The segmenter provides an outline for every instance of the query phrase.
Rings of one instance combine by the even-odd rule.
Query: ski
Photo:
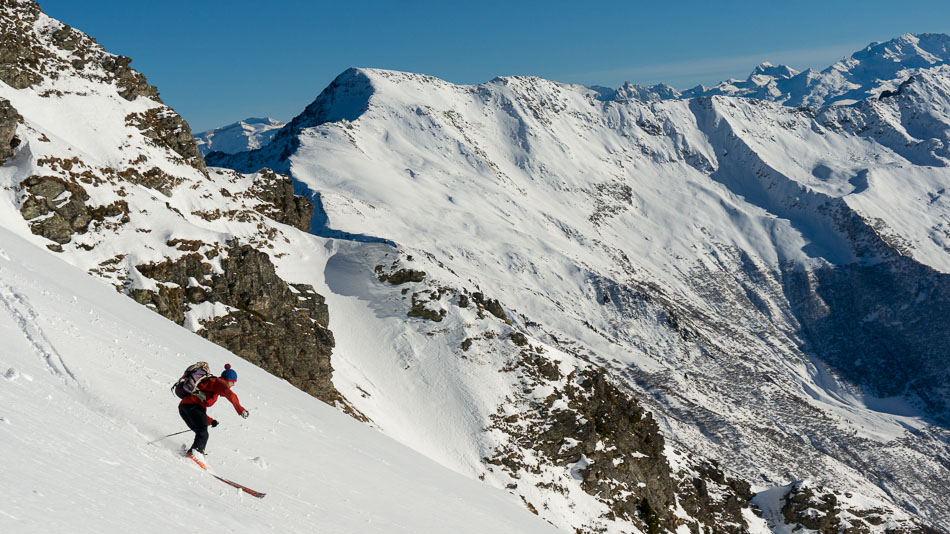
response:
[[[209,472],[209,473],[217,479],[231,486],[239,489],[248,494],[257,498],[262,498],[267,494],[262,492],[257,491],[214,474]]]
[[[185,458],[191,460],[199,467],[215,478],[231,486],[239,489],[248,494],[257,498],[263,498],[267,493],[257,491],[217,475],[208,470],[207,465],[201,462],[195,458],[186,454]]]

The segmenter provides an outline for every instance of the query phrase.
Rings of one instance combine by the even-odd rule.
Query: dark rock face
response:
[[[819,534],[866,534],[871,532],[871,526],[879,526],[885,523],[894,511],[884,508],[851,508],[836,494],[818,487],[813,487],[806,483],[800,482],[791,487],[783,499],[781,511],[784,521],[790,525],[796,525],[792,530],[798,530],[803,527]],[[933,534],[940,532],[931,527],[914,521],[901,520],[891,522],[886,531],[890,534]]]
[[[382,272],[382,266],[377,266],[376,270],[378,274],[378,279],[383,282],[388,282],[394,285],[398,285],[411,282],[421,282],[425,279],[426,273],[423,271],[411,269],[400,269],[392,273],[386,273]]]
[[[521,350],[519,359],[511,363],[506,370],[521,373],[525,393],[537,387],[554,386],[554,391],[542,402],[531,402],[514,417],[501,410],[493,419],[492,429],[501,431],[510,436],[510,443],[496,450],[492,456],[484,459],[487,464],[497,466],[517,480],[522,472],[541,473],[538,462],[525,460],[525,451],[530,451],[543,464],[569,469],[584,491],[608,507],[605,519],[633,522],[645,533],[674,532],[683,524],[697,534],[711,527],[717,532],[739,534],[749,531],[741,510],[749,508],[753,494],[747,482],[726,476],[714,463],[700,462],[689,472],[674,473],[664,452],[665,442],[657,424],[635,399],[615,386],[602,369],[578,370],[565,377],[554,362],[547,359],[539,349],[527,343]],[[693,521],[675,517],[672,510],[678,503]],[[590,525],[578,528],[578,532],[599,532],[601,527]],[[566,491],[555,483],[542,483],[545,490]]]
[[[298,388],[330,404],[347,405],[331,381],[332,370],[330,357],[335,340],[328,328],[329,314],[324,299],[308,285],[287,283],[277,276],[268,256],[250,246],[231,243],[221,263],[224,273],[212,275],[212,267],[200,253],[190,253],[174,261],[136,266],[143,275],[163,284],[158,292],[142,289],[133,290],[132,295],[138,302],[148,305],[172,321],[183,324],[185,311],[190,305],[205,302],[220,302],[234,308],[228,315],[203,322],[203,328],[198,333],[279,377],[286,379]],[[198,281],[198,285],[188,283],[190,278]]]
[[[569,382],[565,394],[569,405],[576,406],[582,420],[564,412],[556,413],[551,427],[540,436],[542,450],[547,454],[558,455],[563,459],[576,461],[582,453],[591,464],[583,474],[582,488],[589,493],[611,501],[611,508],[618,516],[631,520],[639,518],[648,526],[653,517],[668,529],[674,530],[672,518],[666,510],[675,503],[672,474],[663,452],[664,440],[654,420],[630,397],[624,395],[608,381],[604,373],[599,371]],[[565,439],[570,437],[581,443],[573,448],[564,448]],[[626,491],[632,491],[633,495],[626,498],[620,497]],[[599,449],[597,443],[604,443]]]
[[[818,531],[822,534],[837,534],[839,520],[837,516],[840,512],[836,496],[830,492],[823,495],[817,495],[813,489],[799,485],[793,488],[785,497],[782,512],[786,522],[791,524],[798,523],[809,529]]]
[[[116,218],[119,225],[129,221],[128,207],[123,200],[107,206],[91,207],[86,205],[89,196],[83,188],[77,184],[52,176],[32,176],[20,184],[28,193],[20,209],[21,215],[28,221],[33,221],[30,226],[32,232],[47,238],[61,245],[70,242],[73,234],[86,232],[91,222],[104,220],[108,218]]]
[[[412,317],[419,318],[435,322],[441,322],[446,315],[448,311],[435,304],[435,309],[431,308],[433,302],[437,303],[441,297],[440,291],[424,291],[414,293],[411,297],[412,308],[407,312],[407,317]]]
[[[754,496],[749,483],[743,480],[726,476],[715,462],[702,461],[695,468],[695,474],[680,474],[681,476],[677,491],[681,506],[694,518],[707,525],[715,525],[722,532],[733,534],[746,532],[747,526],[741,510],[750,507],[750,501]],[[691,525],[691,530],[696,530]]]
[[[157,146],[166,148],[181,156],[182,161],[200,170],[206,174],[206,167],[195,140],[191,134],[190,126],[183,118],[168,107],[159,107],[140,113],[132,113],[125,118],[126,124],[136,127]]]
[[[113,56],[109,55],[102,58],[100,64],[105,71],[113,75],[119,90],[119,95],[125,99],[131,101],[140,96],[158,100],[158,92],[156,88],[148,83],[144,75],[133,70],[128,66],[132,62],[131,58],[124,56]]]
[[[77,71],[86,78],[116,84],[119,95],[130,101],[141,95],[159,102],[157,90],[147,82],[143,75],[129,68],[130,58],[108,54],[94,40],[83,33],[66,25],[54,25],[38,33],[33,29],[42,12],[38,5],[31,1],[3,0],[0,4],[0,26],[4,30],[0,34],[0,80],[17,89],[32,87],[44,78],[58,79],[64,70]]]
[[[478,306],[480,310],[484,309],[496,317],[504,321],[508,322],[509,320],[498,300],[486,297],[480,292],[476,292],[472,294],[472,299]]]
[[[262,206],[256,208],[259,212],[275,221],[295,227],[306,232],[310,231],[311,227],[310,220],[312,216],[314,206],[307,198],[294,194],[293,181],[285,175],[280,175],[269,169],[260,169],[260,176],[249,190],[248,194],[264,202]]]
[[[41,11],[38,5],[34,3],[21,4],[8,0],[2,2],[3,9],[1,24],[3,30],[0,34],[0,80],[17,89],[29,87],[41,79],[39,72],[42,58],[51,54],[42,48],[30,32],[26,30],[27,26],[35,22]]]
[[[0,164],[13,156],[14,148],[19,145],[19,140],[16,136],[16,132],[17,124],[23,119],[9,101],[5,99],[0,99]]]

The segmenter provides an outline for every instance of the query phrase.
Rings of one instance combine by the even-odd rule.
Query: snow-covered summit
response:
[[[194,136],[203,155],[213,151],[218,151],[230,154],[259,148],[269,142],[279,128],[286,124],[273,118],[249,118],[215,129],[199,133]]]
[[[701,88],[683,92],[684,97],[720,95],[754,98],[778,102],[790,106],[820,106],[838,103],[847,104],[876,96],[884,90],[894,87],[916,72],[946,65],[950,60],[950,35],[926,33],[922,34],[906,34],[885,42],[876,42],[820,71],[809,69],[800,73],[786,66],[774,66],[767,62],[757,66],[747,80],[728,80],[710,88]]]

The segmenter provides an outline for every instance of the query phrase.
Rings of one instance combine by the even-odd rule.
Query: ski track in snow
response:
[[[36,354],[42,358],[48,370],[53,374],[78,385],[79,383],[76,377],[67,365],[62,356],[48,339],[39,325],[39,316],[27,298],[7,284],[1,284],[0,289],[0,304],[11,317],[23,333],[25,338],[32,347]]]

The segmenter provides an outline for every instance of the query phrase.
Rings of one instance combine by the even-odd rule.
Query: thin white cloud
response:
[[[646,85],[663,82],[678,88],[688,88],[700,84],[712,85],[729,78],[746,78],[756,65],[766,61],[776,65],[783,64],[788,65],[798,70],[812,68],[820,70],[868,45],[851,43],[815,48],[766,52],[745,55],[676,62],[657,65],[626,67],[591,72],[570,74],[565,76],[567,80],[590,85],[601,85],[616,87],[627,81]]]

